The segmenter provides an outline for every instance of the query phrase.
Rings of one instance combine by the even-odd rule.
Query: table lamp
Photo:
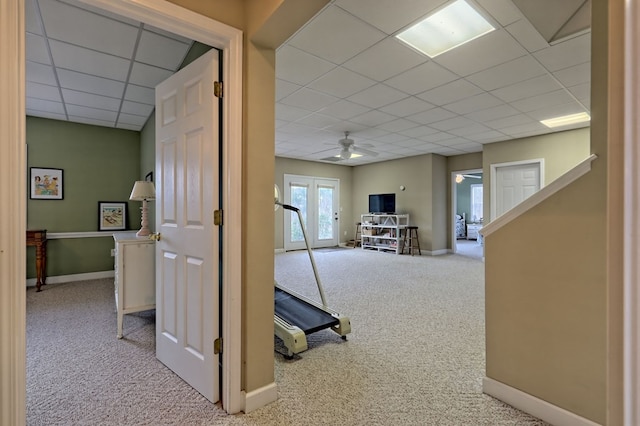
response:
[[[135,234],[140,237],[149,236],[151,232],[148,227],[148,221],[147,214],[148,210],[146,201],[155,199],[155,188],[152,182],[144,181],[136,181],[135,183],[129,199],[135,201],[142,201],[141,212],[141,229]]]

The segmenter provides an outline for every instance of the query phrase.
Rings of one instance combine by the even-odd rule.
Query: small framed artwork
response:
[[[99,201],[99,230],[103,231],[126,230],[126,214],[127,202],[109,202]]]
[[[153,171],[152,171],[147,174],[146,173],[145,180],[145,181],[149,182],[153,182]]]
[[[30,199],[59,200],[63,199],[63,169],[47,168],[42,168],[32,167],[30,170]]]

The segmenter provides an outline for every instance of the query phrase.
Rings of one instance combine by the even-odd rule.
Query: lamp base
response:
[[[139,237],[143,237],[148,236],[152,233],[148,227],[147,211],[148,211],[147,205],[147,201],[146,199],[142,201],[141,212],[141,229],[135,234]]]
[[[136,234],[136,236],[141,237],[149,236],[151,233],[149,229],[147,228],[141,228]]]

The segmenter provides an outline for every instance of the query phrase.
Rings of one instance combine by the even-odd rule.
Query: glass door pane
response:
[[[333,201],[333,193],[334,191],[332,187],[326,187],[318,186],[318,213],[317,230],[318,240],[329,240],[334,238]]]
[[[306,226],[307,220],[307,210],[308,190],[306,186],[291,185],[291,205],[299,209]],[[298,215],[293,212],[290,215],[291,233],[290,238],[290,242],[304,242],[304,237],[299,220]]]

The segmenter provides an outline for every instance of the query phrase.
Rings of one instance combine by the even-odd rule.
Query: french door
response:
[[[339,241],[339,179],[318,178],[306,176],[284,175],[284,202],[300,209],[311,248],[316,248],[337,246]],[[302,231],[297,214],[285,209],[284,216],[284,250],[296,250],[306,248]]]

